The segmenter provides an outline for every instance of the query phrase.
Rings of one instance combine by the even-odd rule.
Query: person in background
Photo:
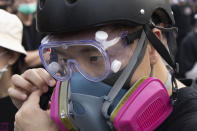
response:
[[[179,3],[178,2],[178,0],[169,0],[169,2],[171,5]]]
[[[9,1],[7,0],[0,0],[0,9],[6,10],[9,3]]]
[[[176,60],[179,64],[180,60],[180,55],[179,57],[181,43],[184,38],[192,29],[192,14],[193,16],[192,8],[189,3],[185,0],[180,0],[176,1],[179,3],[175,4],[172,4],[172,9],[174,16],[176,24],[176,25],[178,28],[177,39],[176,37],[177,41],[177,47]]]
[[[17,9],[17,15],[20,19],[22,22],[24,27],[23,28],[23,36],[22,43],[25,48],[27,51],[27,55],[25,58],[25,62],[26,62],[28,67],[26,68],[39,67],[41,66],[40,56],[39,58],[38,48],[40,44],[41,40],[43,37],[43,35],[42,34],[37,32],[36,29],[36,23],[34,13],[35,15],[36,9],[37,0],[16,0],[15,3],[15,5]]]
[[[197,13],[195,16],[194,14],[195,24],[194,29],[184,38],[181,44],[180,51],[180,73],[183,78],[186,78],[196,80],[197,78],[197,42]]]
[[[179,45],[184,37],[190,32],[192,28],[192,23],[191,25],[192,21],[191,22],[192,18],[192,9],[189,3],[185,0],[178,0],[178,3],[177,4],[173,4],[172,7],[172,11],[173,11],[176,24],[176,25],[178,28],[178,33],[177,44]]]
[[[14,1],[15,0],[0,0],[0,9],[6,10],[7,11],[11,13],[15,13],[15,11],[13,7]]]
[[[14,117],[17,110],[13,104],[9,96],[8,95],[8,89],[11,85],[12,87],[11,76],[14,74],[20,74],[23,72],[22,68],[24,65],[24,58],[26,54],[26,52],[23,46],[22,45],[22,33],[23,27],[21,22],[19,18],[16,16],[5,11],[1,9],[0,10],[0,108],[0,131],[13,131],[14,123]]]

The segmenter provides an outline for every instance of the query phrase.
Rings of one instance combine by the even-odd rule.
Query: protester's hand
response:
[[[44,93],[48,91],[48,86],[50,87],[54,87],[56,83],[56,81],[49,75],[47,71],[41,68],[37,68],[39,69],[31,69],[26,71],[21,75],[13,75],[12,78],[13,87],[10,87],[8,90],[8,92],[13,102],[17,108],[19,108],[21,107],[23,103],[33,91],[38,90],[36,89],[41,89],[43,92]]]
[[[59,130],[55,123],[51,120],[50,115],[49,109],[48,111],[46,111],[42,110],[39,105],[40,97],[42,93],[42,91],[41,90],[37,90],[32,93],[31,94],[18,111],[15,116],[15,121],[14,125],[15,131],[57,131]]]

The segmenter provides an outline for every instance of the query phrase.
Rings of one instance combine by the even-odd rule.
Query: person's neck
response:
[[[163,84],[164,83],[165,84],[168,78],[168,71],[165,64],[163,63],[162,59],[159,59],[160,63],[159,61],[158,63],[154,65],[154,72],[153,76],[161,80]],[[179,81],[177,79],[176,81],[179,89],[180,88],[185,87],[185,85]],[[170,87],[167,87],[168,91],[168,93],[171,97],[172,91],[172,87],[170,83]]]
[[[17,13],[17,14],[20,19],[25,26],[30,26],[32,23],[33,18],[33,14],[24,14],[20,12]]]
[[[3,73],[2,79],[0,79],[0,98],[3,98],[8,96],[8,89],[11,85],[12,87],[11,76],[11,71],[8,66],[8,71],[7,71]]]
[[[168,71],[166,67],[165,66],[165,65],[162,60],[163,59],[158,59],[158,61],[154,66],[153,76],[161,80],[163,84],[164,83],[165,83],[167,79],[168,75]]]

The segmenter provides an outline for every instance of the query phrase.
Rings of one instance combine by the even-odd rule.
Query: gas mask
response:
[[[109,119],[105,119],[102,114],[101,109],[105,98],[112,88],[112,87],[102,82],[92,82],[87,80],[79,73],[74,73],[74,74],[70,81],[62,82],[58,81],[55,90],[52,97],[51,106],[51,117],[57,124],[62,131],[72,130],[93,131],[91,130],[100,131],[109,131],[114,129],[118,131],[128,130],[141,131],[146,130],[150,131],[153,130],[166,119],[171,112],[172,108],[168,94],[166,89],[162,83],[157,79],[150,77],[145,77],[136,82],[129,90],[121,89],[117,96],[113,101],[108,110]]]
[[[142,78],[126,90],[127,89],[121,89],[132,75],[144,56],[148,41],[143,31],[139,31],[129,34],[125,31],[118,35],[108,39],[109,35],[107,32],[101,31],[96,31],[89,40],[74,40],[68,41],[60,40],[61,38],[54,40],[52,35],[42,41],[42,44],[39,49],[40,56],[45,69],[58,81],[52,97],[51,106],[51,117],[57,124],[62,131],[72,130],[91,131],[108,131],[114,129],[118,131],[144,131],[142,130],[152,131],[162,123],[169,115],[172,111],[172,107],[168,93],[165,87],[158,79],[151,77],[146,77]],[[108,78],[110,74],[120,72],[119,78],[111,85],[101,82]],[[124,43],[132,43],[139,35],[136,34],[140,34],[140,39],[134,52]],[[131,59],[125,61],[124,56],[126,56]],[[128,55],[127,48],[131,53]]]

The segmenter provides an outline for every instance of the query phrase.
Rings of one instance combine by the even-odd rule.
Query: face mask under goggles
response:
[[[131,49],[132,45],[127,45],[128,42],[126,38],[128,32],[113,32],[111,36],[107,32],[101,31],[97,31],[89,34],[90,40],[72,40],[72,39],[68,41],[63,38],[58,38],[58,36],[48,36],[44,38],[41,45],[39,49],[39,53],[43,64],[46,70],[57,80],[63,81],[67,80],[71,78],[73,72],[79,72],[88,80],[96,82],[101,81],[107,77],[111,73],[115,73],[119,71],[124,67],[125,67],[128,62],[128,58],[130,58],[133,53]],[[128,41],[131,43],[141,34],[141,30],[133,33],[133,41]]]

